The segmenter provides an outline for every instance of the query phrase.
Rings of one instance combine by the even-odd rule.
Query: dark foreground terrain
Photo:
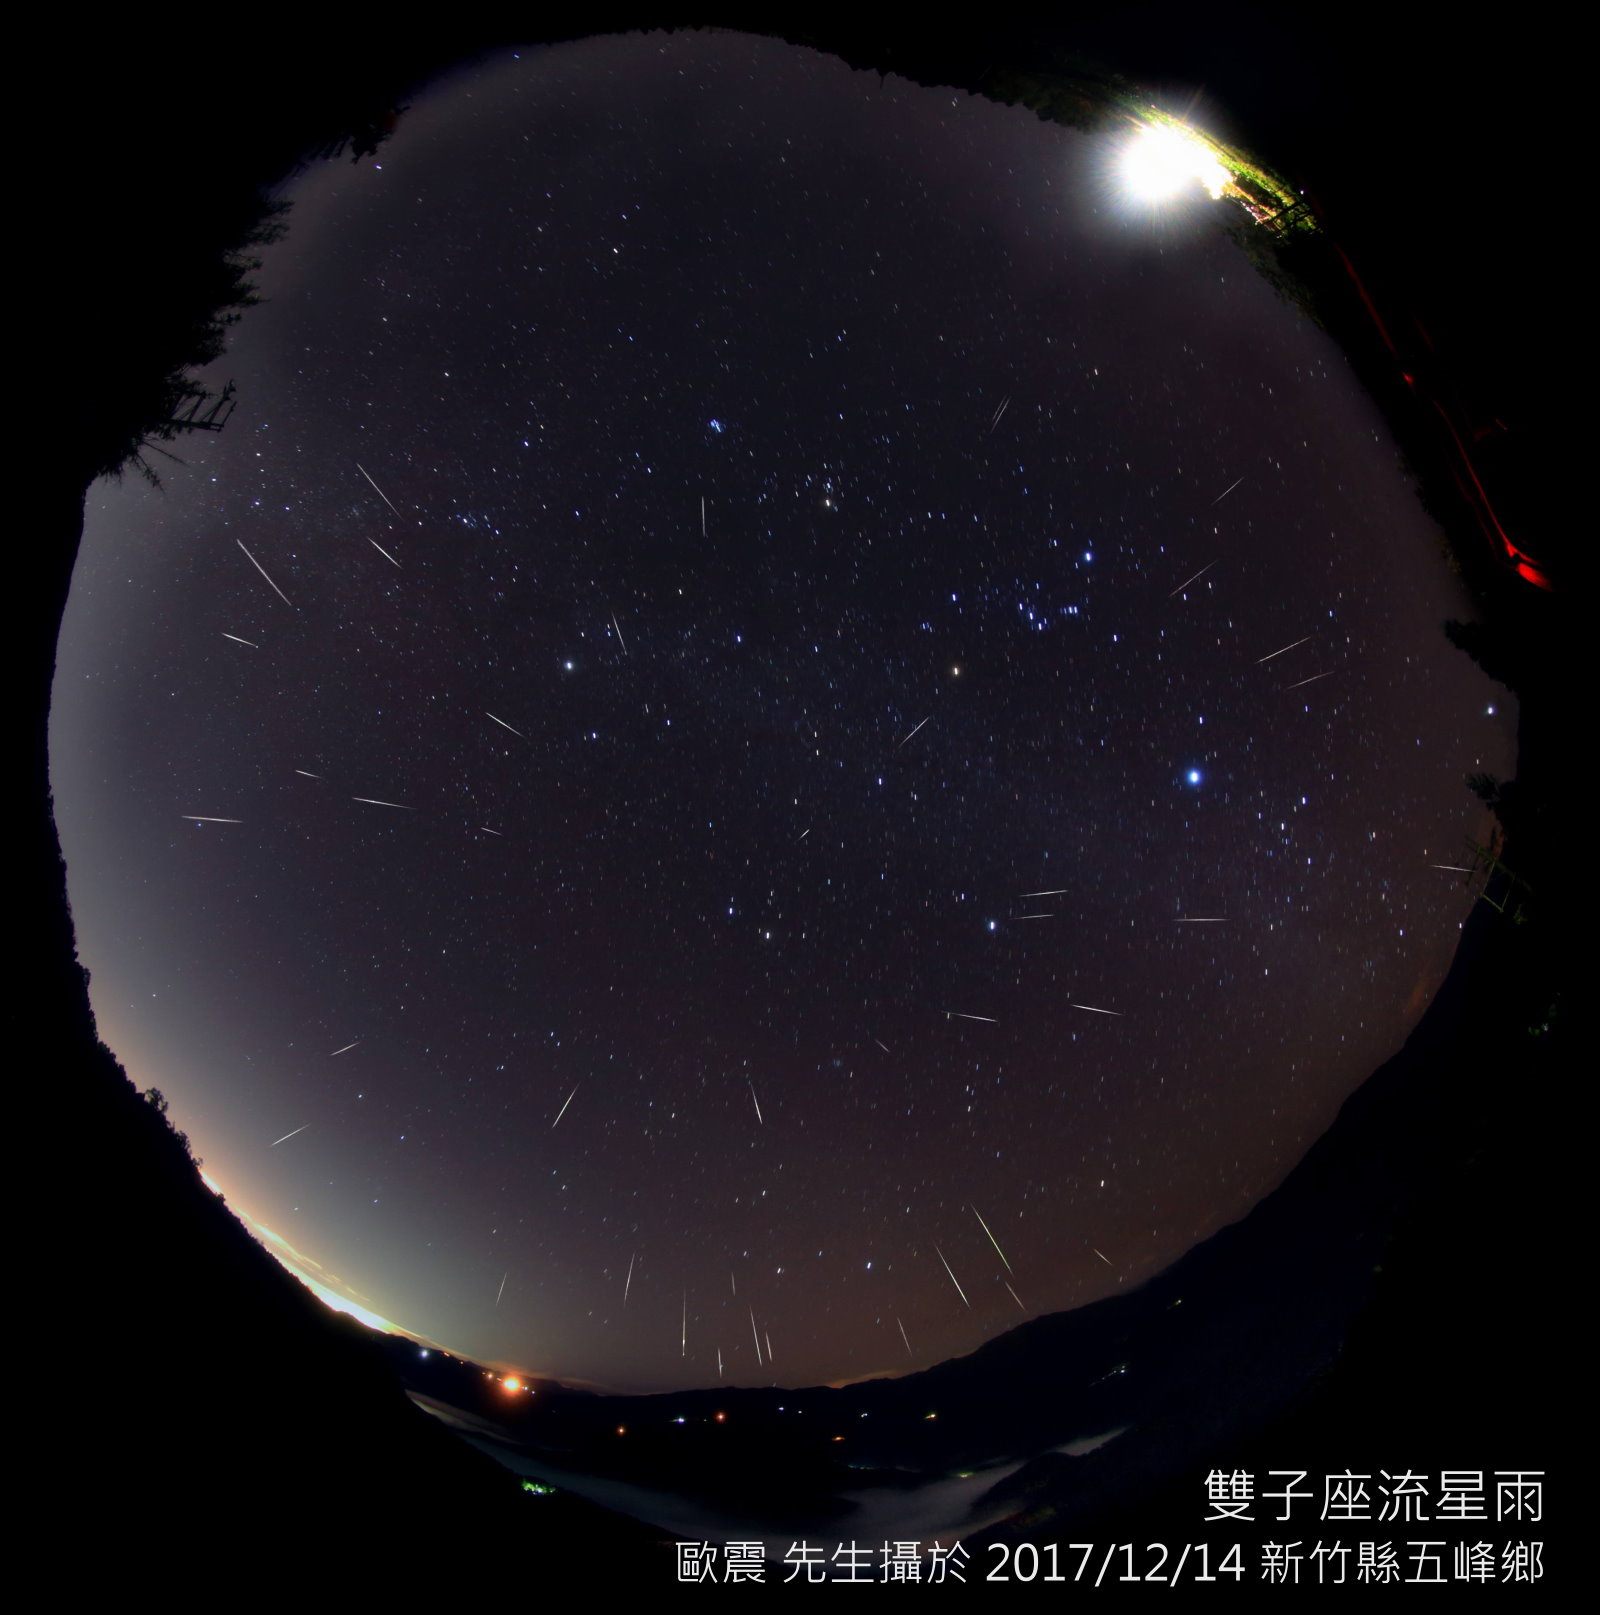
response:
[[[976,1511],[1025,1514],[1024,1534],[1034,1542],[1112,1515],[1140,1521],[1158,1490],[1193,1529],[1208,1469],[1429,1470],[1471,1466],[1507,1470],[1542,1466],[1568,1389],[1547,1373],[1527,1373],[1532,1347],[1518,1306],[1488,1304],[1489,1275],[1516,1275],[1517,1287],[1555,1283],[1553,1245],[1538,1234],[1545,1144],[1522,1118],[1537,1107],[1497,1104],[1509,1068],[1521,1093],[1551,1091],[1557,1080],[1553,1033],[1505,1024],[1509,999],[1540,1003],[1545,980],[1536,940],[1481,903],[1446,984],[1403,1050],[1365,1084],[1296,1171],[1253,1211],[1134,1292],[1025,1324],[971,1354],[920,1373],[838,1389],[720,1389],[647,1397],[598,1396],[548,1383],[515,1397],[477,1366],[390,1340],[384,1352],[413,1390],[497,1427],[506,1443],[563,1467],[689,1496],[738,1517],[850,1529],[838,1494],[874,1485],[892,1488],[1027,1459]],[[1121,1432],[1086,1454],[1059,1451]]]

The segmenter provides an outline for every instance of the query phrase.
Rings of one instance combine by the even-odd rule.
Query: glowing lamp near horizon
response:
[[[1191,186],[1198,185],[1214,200],[1220,199],[1230,176],[1203,138],[1181,128],[1168,125],[1141,125],[1121,152],[1120,173],[1124,189],[1132,199],[1152,204],[1174,199]]]
[[[505,1392],[514,1394],[520,1392],[523,1388],[522,1382],[516,1376],[508,1376],[501,1382]]]

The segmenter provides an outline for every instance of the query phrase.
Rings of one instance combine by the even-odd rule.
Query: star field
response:
[[[484,1360],[633,1389],[728,1381],[795,1384],[931,1364],[1022,1320],[1137,1284],[1251,1206],[1293,1166],[1355,1086],[1402,1042],[1447,969],[1469,899],[1447,872],[1483,816],[1463,778],[1510,758],[1512,703],[1439,632],[1466,605],[1391,445],[1333,345],[1255,275],[1201,198],[1153,219],[1116,197],[1108,142],[766,40],[642,35],[502,57],[420,95],[374,163],[313,167],[292,184],[289,229],[216,377],[238,382],[239,412],[156,492],[132,484],[95,490],[62,642],[53,722],[55,791],[77,927],[102,1034],[140,1085],[160,1085],[221,1189],[335,1285],[387,1319]]]

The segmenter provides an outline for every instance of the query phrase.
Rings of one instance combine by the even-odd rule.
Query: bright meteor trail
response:
[[[1201,577],[1217,563],[1213,560],[1170,592],[1168,599],[1173,598],[1187,588]]]
[[[971,1303],[956,1278],[941,1250],[936,1246],[934,1247],[951,1281],[964,1303],[970,1309]]]
[[[1255,665],[1261,665],[1309,641],[1316,634],[1309,634],[1259,659]]]
[[[280,598],[290,609],[294,609],[292,603],[241,541],[236,539],[238,546],[252,565]]]
[[[1013,1272],[1011,1265],[1000,1247],[988,1225],[974,1205],[969,1207],[973,1212],[1006,1268],[1008,1272]]]
[[[397,517],[401,517],[401,513],[392,503],[362,466],[357,461],[357,468],[373,488],[378,495]]]

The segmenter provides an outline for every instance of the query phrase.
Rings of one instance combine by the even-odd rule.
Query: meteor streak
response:
[[[289,1140],[308,1129],[311,1124],[307,1123],[276,1140],[269,1147],[275,1148],[280,1144]]]
[[[1122,1012],[1116,1012],[1101,1008],[1076,1003],[1072,1003],[1070,1007],[1098,1014],[1122,1018]]]
[[[1308,684],[1333,675],[1336,669],[1309,677],[1289,686],[1285,687],[1286,691],[1297,689]]]
[[[914,737],[927,722],[931,721],[931,715],[925,718],[906,735],[899,743],[895,750],[900,749]]]
[[[1212,503],[1214,505],[1221,502],[1230,493],[1240,485],[1245,478],[1241,476],[1218,496]]]
[[[357,468],[369,483],[398,518],[401,514],[363,467],[357,461]]]
[[[952,1016],[992,1024],[998,1024],[996,1018],[970,1014],[966,1014],[962,1012],[946,1012],[948,1018]]]
[[[952,1283],[963,1301],[970,1310],[971,1304],[955,1277],[947,1261],[937,1246],[934,1247]]]
[[[509,1274],[508,1270],[503,1276],[502,1281],[497,1294],[495,1305],[498,1309]]]
[[[485,711],[484,715],[503,728],[520,738],[526,738],[526,736],[509,724],[492,713]]]
[[[324,777],[302,769],[295,769],[294,772],[308,778],[316,780],[323,780]]]
[[[582,1083],[576,1085],[559,1111],[551,1130],[555,1130],[575,1095]]]
[[[240,824],[245,822],[237,819],[213,817],[190,814],[181,814],[185,818],[194,822],[202,823],[207,822],[223,824]]]
[[[372,799],[353,797],[352,800],[370,805],[378,805],[405,811],[415,811],[407,806],[377,799]]]
[[[1022,1311],[1026,1312],[1027,1309],[1015,1291],[1007,1281],[1005,1286],[1012,1297]]]
[[[1214,559],[1190,578],[1169,593],[1169,599],[1174,597],[1200,578],[1217,563]]]
[[[753,1306],[749,1310],[753,1337],[759,1366],[763,1362],[761,1342],[753,1315]]]
[[[258,572],[290,609],[294,609],[292,603],[261,566],[240,540],[236,540],[238,546]]]
[[[910,1346],[908,1337],[904,1328],[903,1321],[897,1316],[896,1320],[909,1357],[913,1357],[914,1355]]]
[[[1008,1272],[1014,1274],[1014,1271],[984,1219],[974,1206],[969,1205],[969,1209],[973,1210],[975,1216],[1005,1265]]]
[[[630,1255],[630,1263],[625,1283],[624,1300],[624,1306],[628,1305],[627,1304],[636,1257],[636,1252]]]
[[[1260,665],[1279,656],[1301,644],[1308,642],[1316,634],[1309,634],[1259,659],[1254,665]]]
[[[749,1083],[752,1100],[755,1108],[759,1123],[764,1126],[764,1121],[758,1099],[754,1090],[753,1083]]]
[[[1033,897],[1057,895],[1064,895],[1069,889],[1052,889],[1047,891],[1037,891],[1020,894],[1023,897]]]
[[[629,654],[618,620],[614,611],[611,614],[611,619],[619,641],[625,655]]]
[[[233,634],[223,631],[221,636],[225,638],[248,648],[260,648],[258,644],[251,642]]]
[[[1115,1266],[1098,1248],[1090,1246],[1096,1256],[1100,1258],[1107,1266]]]
[[[397,569],[402,569],[399,562],[374,539],[369,536],[368,540],[379,553]]]
[[[1173,923],[1188,924],[1226,923],[1226,917],[1179,917]]]
[[[358,1046],[361,1040],[357,1040],[332,1052],[328,1057],[335,1057],[351,1050]]]

